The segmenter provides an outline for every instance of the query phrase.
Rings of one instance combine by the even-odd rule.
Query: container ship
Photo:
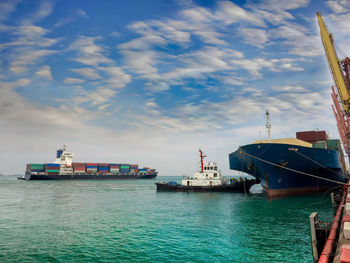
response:
[[[248,145],[240,146],[236,151],[229,154],[230,169],[241,171],[250,175],[261,181],[261,184],[269,197],[294,195],[311,192],[324,191],[343,184],[348,181],[345,171],[345,163],[344,156],[339,140],[330,140],[325,131],[308,131],[296,133],[296,138],[274,139],[270,139],[270,132],[269,113],[266,112],[267,118],[268,140],[260,140]]]
[[[31,180],[54,180],[89,179],[155,179],[158,173],[155,169],[153,169],[146,167],[141,168],[136,164],[99,163],[81,163],[73,162],[73,158],[74,156],[72,152],[67,152],[65,146],[61,149],[57,150],[57,154],[55,162],[42,164],[34,163],[30,163],[26,165],[26,170],[25,175],[20,179]]]

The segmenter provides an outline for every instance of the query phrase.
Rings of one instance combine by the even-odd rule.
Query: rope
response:
[[[337,172],[321,164],[307,156],[306,156],[299,152],[295,151],[294,152],[296,153],[313,162],[326,169],[338,175],[342,175]]]
[[[307,173],[303,172],[290,168],[279,165],[257,157],[249,154],[241,150],[241,154],[242,153],[248,156],[249,156],[258,160],[278,167],[281,168],[298,173],[308,176],[320,179],[327,181],[328,181],[339,184],[346,185],[346,183],[338,181],[337,181],[330,179],[321,177]]]

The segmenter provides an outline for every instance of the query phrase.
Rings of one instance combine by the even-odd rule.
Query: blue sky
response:
[[[315,12],[321,12],[338,45],[346,54],[350,54],[349,42],[350,0],[311,1],[307,0],[285,1],[238,1],[142,0],[96,1],[69,0],[29,1],[0,1],[0,140],[2,147],[0,155],[0,173],[23,173],[26,162],[50,162],[54,160],[56,149],[65,143],[74,153],[76,161],[113,162],[126,162],[152,166],[158,169],[161,175],[191,175],[198,167],[198,148],[202,148],[211,160],[217,161],[225,174],[234,174],[228,168],[228,154],[243,145],[266,136],[264,128],[266,108],[271,111],[272,138],[294,137],[297,130],[326,129],[332,137],[339,137],[331,108],[330,87],[333,83],[329,72],[319,34]]]

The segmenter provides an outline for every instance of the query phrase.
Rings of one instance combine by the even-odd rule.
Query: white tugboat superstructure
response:
[[[204,164],[203,161],[205,156],[202,151],[203,150],[199,149],[201,161],[201,165],[198,172],[195,173],[194,177],[190,177],[184,176],[182,180],[182,185],[185,186],[219,186],[227,183],[227,181],[223,178],[222,177],[221,172],[218,168],[216,162],[209,162]]]

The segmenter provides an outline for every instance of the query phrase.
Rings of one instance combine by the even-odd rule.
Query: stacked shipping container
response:
[[[129,165],[130,169],[130,173],[133,174],[137,174],[138,172],[138,165],[132,164]]]
[[[151,173],[155,173],[155,169],[151,169],[147,167],[139,168],[138,164],[118,164],[112,163],[114,164],[104,163],[72,163],[71,167],[73,168],[73,174],[82,174],[86,173],[91,174],[119,174],[124,175],[129,174],[136,175],[138,174],[143,175]],[[29,173],[38,173],[59,174],[60,172],[60,164],[55,163],[39,164],[29,163],[31,164],[27,164],[26,171]],[[332,146],[337,144],[333,142]]]
[[[49,163],[45,164],[45,170],[47,174],[58,174],[60,171],[60,164],[54,163]]]
[[[129,173],[130,169],[130,166],[127,164],[121,164],[121,172],[122,174],[126,174]]]
[[[32,164],[27,164],[27,171],[31,172],[35,172],[40,173],[38,172],[43,172],[45,171],[44,166],[44,164],[40,164],[30,163]]]
[[[318,141],[325,141],[329,139],[328,134],[324,131],[305,131],[301,132],[296,132],[296,138],[310,143],[314,143]]]
[[[98,166],[98,172],[103,173],[108,173],[109,171],[109,164],[107,163],[99,163]]]
[[[120,164],[110,164],[110,173],[115,174],[119,173],[120,171]]]
[[[73,171],[75,173],[85,173],[86,171],[86,167],[85,163],[72,163]]]
[[[86,163],[86,169],[87,173],[96,173],[97,171],[97,163]]]

